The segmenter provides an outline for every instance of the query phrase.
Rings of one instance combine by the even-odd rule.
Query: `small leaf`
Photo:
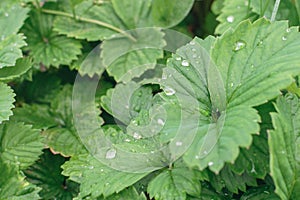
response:
[[[126,199],[130,200],[132,199],[133,200],[145,200],[147,199],[143,193],[139,194],[138,193],[134,187],[130,187],[128,188],[123,190],[119,193],[115,194],[112,195],[107,198],[104,199],[107,200],[128,200]]]
[[[274,130],[269,132],[270,160],[270,167],[271,175],[274,181],[276,187],[275,192],[279,195],[281,199],[297,199],[300,194],[300,180],[299,176],[300,168],[300,159],[299,155],[300,143],[299,134],[300,126],[300,101],[296,95],[288,94],[284,97],[279,97],[275,105],[277,113],[271,113],[272,119],[274,126]]]
[[[42,152],[44,145],[42,142],[42,138],[38,130],[31,129],[31,126],[20,123],[16,123],[8,122],[0,125],[0,139],[1,143],[0,147],[1,157],[2,162],[7,162],[7,163],[16,165],[23,169],[27,168],[29,166],[34,163],[34,161],[38,159],[38,157]]]
[[[0,125],[4,120],[8,120],[9,116],[10,116],[13,114],[11,110],[14,106],[13,104],[15,100],[14,99],[15,94],[13,92],[11,88],[5,84],[0,82]]]

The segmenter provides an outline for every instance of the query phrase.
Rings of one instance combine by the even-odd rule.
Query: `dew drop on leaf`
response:
[[[115,149],[109,149],[106,153],[106,159],[112,159],[116,157],[116,153],[117,153]]]
[[[164,89],[166,95],[169,96],[174,95],[176,92],[173,88],[167,87]]]
[[[287,37],[283,36],[282,39],[284,41],[288,40],[287,39]]]
[[[89,169],[92,169],[90,170],[94,169],[94,166],[89,166]]]
[[[211,162],[210,162],[209,161],[208,166],[211,166],[215,163]]]
[[[195,45],[195,41],[191,41],[190,44],[191,45]]]
[[[164,120],[160,119],[159,120],[158,118],[157,123],[162,126],[165,124]]]
[[[181,63],[182,66],[187,67],[190,65],[188,61],[187,60],[183,60]]]
[[[192,57],[194,58],[197,58],[197,55],[195,54],[194,53]]]
[[[234,16],[231,15],[226,18],[227,22],[232,23],[234,22]]]
[[[177,141],[176,144],[176,146],[182,146],[183,143],[181,141]]]
[[[194,48],[191,49],[193,50],[191,51],[196,52],[196,49]]]
[[[181,57],[177,57],[175,58],[177,61],[181,61]]]
[[[10,15],[7,13],[4,14],[6,18],[7,17]]]
[[[288,33],[292,30],[289,28],[287,28],[286,31]]]
[[[246,43],[245,42],[240,40],[241,41],[237,41],[235,44],[234,51],[238,51],[246,47]]]

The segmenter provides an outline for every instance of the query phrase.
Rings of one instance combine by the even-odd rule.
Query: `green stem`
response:
[[[123,30],[116,27],[110,24],[106,23],[102,21],[91,19],[77,16],[77,20],[90,23],[97,24],[97,25],[105,27],[115,31],[122,34],[127,37],[133,41],[137,41],[136,40],[134,37]],[[50,14],[58,15],[68,17],[73,18],[75,17],[71,14],[59,11],[44,9],[42,9],[42,12]]]
[[[278,10],[280,2],[280,0],[276,0],[275,5],[274,3],[274,7],[271,18],[271,20],[270,18],[271,22],[275,21],[275,20]]]

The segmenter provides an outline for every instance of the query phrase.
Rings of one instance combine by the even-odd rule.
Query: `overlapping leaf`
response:
[[[299,35],[297,27],[289,28],[287,22],[277,22],[270,24],[266,19],[261,19],[252,24],[247,21],[239,25],[237,29],[233,31],[228,31],[220,38],[214,41],[208,38],[204,41],[196,39],[186,46],[179,49],[177,53],[180,57],[175,56],[169,62],[168,66],[182,73],[191,84],[196,83],[202,83],[193,87],[194,91],[190,88],[183,88],[188,84],[183,84],[183,78],[179,79],[174,72],[172,77],[167,78],[166,82],[172,88],[176,88],[176,91],[187,96],[192,96],[198,100],[200,107],[210,113],[211,121],[209,125],[201,122],[199,127],[207,127],[204,129],[200,129],[190,149],[185,156],[186,162],[190,165],[196,165],[202,169],[208,166],[214,171],[217,172],[222,168],[225,162],[234,162],[239,153],[239,147],[250,147],[252,140],[251,134],[258,133],[259,129],[258,123],[260,118],[252,106],[257,106],[278,95],[280,90],[288,86],[292,81],[291,76],[299,74],[300,70],[298,59],[299,51]],[[267,51],[264,47],[268,47],[271,50]]]
[[[275,106],[278,113],[272,113],[272,119],[275,129],[269,132],[270,160],[270,165],[271,175],[274,181],[276,189],[275,192],[279,195],[281,199],[297,199],[300,194],[300,180],[299,176],[300,168],[300,159],[299,155],[300,145],[299,133],[300,127],[300,101],[296,95],[288,94],[284,97],[279,97]]]
[[[25,49],[30,51],[30,55],[32,55],[35,63],[40,64],[40,63],[48,67],[53,66],[57,67],[60,65],[69,65],[72,61],[77,59],[77,57],[81,52],[81,46],[80,41],[69,38],[65,37],[67,36],[60,35],[52,30],[53,16],[44,14],[39,11],[32,10],[30,14],[30,18],[26,21],[24,26],[23,31],[27,37],[28,47]]]
[[[1,161],[16,165],[23,169],[29,166],[34,163],[34,161],[38,159],[38,157],[41,153],[44,146],[42,142],[42,138],[38,130],[33,130],[30,125],[25,125],[22,123],[15,123],[10,122],[0,125],[0,138],[1,144],[0,148],[1,156]]]
[[[6,80],[11,80],[20,76],[25,73],[30,69],[32,65],[31,61],[27,58],[25,59],[18,59],[16,62],[15,66],[11,67],[7,67],[0,69],[0,81],[4,81],[2,80],[8,81]]]
[[[19,4],[9,4],[5,2],[1,2],[0,15],[0,69],[6,66],[14,66],[18,58],[22,57],[22,52],[20,48],[26,45],[24,38],[21,34],[17,34],[27,16],[29,9],[21,7]]]
[[[16,166],[4,164],[1,160],[0,162],[1,175],[0,184],[0,199],[22,200],[31,199],[38,199],[41,197],[37,194],[40,190],[41,189],[31,184],[25,180],[25,176],[23,175],[18,171]]]
[[[89,155],[79,155],[81,156],[72,157],[72,159],[63,165],[63,174],[70,177],[71,179],[81,183],[80,188],[80,192],[79,197],[86,197],[88,196],[92,198],[100,197],[102,195],[106,197],[116,192],[120,192],[127,187],[133,184],[148,174],[146,173],[128,173],[116,170],[109,167],[103,164],[99,161]]]
[[[5,84],[0,82],[0,125],[4,120],[8,120],[9,116],[13,115],[11,109],[15,107],[14,106],[13,104],[15,100],[14,99],[15,94],[13,92],[11,88]]]
[[[263,1],[255,0],[251,1],[247,0],[225,0],[223,4],[223,8],[221,9],[221,13],[217,18],[220,23],[216,28],[215,33],[220,34],[225,32],[229,28],[234,28],[241,22],[246,19],[250,19],[252,21],[260,17],[265,17],[269,19],[271,18],[272,13],[275,4],[275,0],[267,1]],[[276,20],[289,20],[290,25],[299,25],[299,13],[297,14],[295,2],[291,0],[287,0],[285,1],[281,1],[279,5],[278,11],[276,16]],[[219,13],[214,13],[217,14]]]
[[[61,174],[62,171],[61,166],[65,161],[65,159],[58,155],[54,155],[48,151],[44,151],[44,153],[36,163],[28,168],[25,172],[28,181],[38,186],[43,189],[39,193],[42,199],[51,199],[55,198],[62,199],[72,199],[72,197],[77,196],[78,192],[78,184],[74,182],[69,180]]]
[[[183,166],[175,167],[171,169],[166,169],[163,171],[149,183],[147,190],[151,198],[155,197],[157,200],[164,199],[173,200],[186,199],[188,194],[192,196],[198,197],[201,192],[201,187],[200,180],[203,179],[202,174],[197,170],[189,169]]]

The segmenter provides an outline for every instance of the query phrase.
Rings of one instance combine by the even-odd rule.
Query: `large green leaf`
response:
[[[44,145],[42,142],[42,138],[38,130],[31,129],[31,126],[21,123],[17,123],[9,122],[0,125],[0,138],[1,144],[0,149],[2,162],[6,162],[10,164],[14,164],[24,169],[34,163],[34,161],[38,159],[38,157],[42,152]]]
[[[20,200],[35,199],[40,199],[38,193],[41,189],[31,184],[25,180],[24,174],[23,176],[19,171],[18,171],[16,166],[11,165],[7,165],[0,161],[1,178],[0,181],[0,199]]]
[[[25,174],[29,182],[30,182],[42,188],[42,189],[39,193],[42,199],[55,199],[55,198],[63,200],[68,200],[77,195],[78,191],[78,184],[73,182],[69,180],[61,174],[62,171],[61,166],[65,161],[65,159],[58,155],[54,155],[48,151],[44,151],[44,153],[37,162],[26,170]]]
[[[28,8],[24,8],[17,4],[7,5],[4,1],[0,7],[0,64],[0,69],[6,66],[14,66],[18,58],[22,57],[22,52],[20,48],[26,45],[24,38],[21,34],[17,34],[17,33],[23,24],[24,20],[27,18],[27,14],[29,10]]]
[[[146,173],[128,173],[116,170],[109,167],[103,164],[90,155],[81,155],[79,156],[72,157],[70,161],[66,162],[62,167],[64,169],[63,174],[70,177],[71,180],[74,180],[80,183],[80,192],[79,197],[85,197],[89,196],[93,199],[102,195],[106,197],[116,192],[118,193],[127,187],[130,186],[148,174]]]
[[[287,22],[279,22],[271,23],[264,19],[260,19],[253,24],[248,21],[240,24],[237,29],[228,31],[218,39],[207,38],[206,40],[195,39],[189,44],[179,49],[176,54],[169,61],[168,66],[165,70],[165,84],[174,90],[173,94],[184,101],[192,97],[197,100],[202,115],[206,116],[207,121],[200,122],[198,132],[189,150],[184,158],[189,165],[203,169],[208,166],[213,172],[218,172],[223,167],[225,162],[233,163],[239,154],[239,147],[249,147],[252,142],[252,134],[258,133],[260,117],[252,107],[259,105],[279,95],[279,90],[285,88],[293,82],[292,76],[300,73],[298,58],[300,51],[300,36],[297,27],[289,28]],[[209,113],[207,117],[205,113]]]
[[[176,166],[176,164],[174,168],[166,169],[163,171],[149,183],[147,190],[151,198],[155,197],[155,199],[160,200],[166,200],[164,199],[173,200],[183,200],[187,198],[187,194],[194,196],[199,196],[201,192],[201,185],[200,180],[203,179],[201,173],[197,170],[193,170],[183,166]]]
[[[78,55],[81,54],[81,46],[80,41],[69,38],[65,37],[67,36],[60,35],[52,30],[53,16],[44,14],[36,10],[32,10],[28,19],[27,19],[23,28],[23,31],[27,37],[27,41],[28,45],[25,49],[30,51],[30,55],[34,58],[34,62],[38,64],[42,63],[44,65],[48,67],[51,65],[57,67],[60,65],[68,65],[74,60],[76,60]]]
[[[288,94],[284,97],[279,97],[275,106],[278,113],[272,113],[272,118],[275,129],[269,132],[270,160],[270,165],[271,175],[274,181],[276,188],[275,192],[283,199],[297,199],[300,195],[300,179],[299,175],[300,171],[300,158],[299,154],[300,146],[299,132],[300,128],[300,101],[296,95]]]
[[[15,95],[10,87],[5,84],[0,82],[0,125],[4,120],[8,120],[9,116],[10,116],[13,114],[11,110],[13,108],[14,108],[13,102],[15,101],[14,98]]]

